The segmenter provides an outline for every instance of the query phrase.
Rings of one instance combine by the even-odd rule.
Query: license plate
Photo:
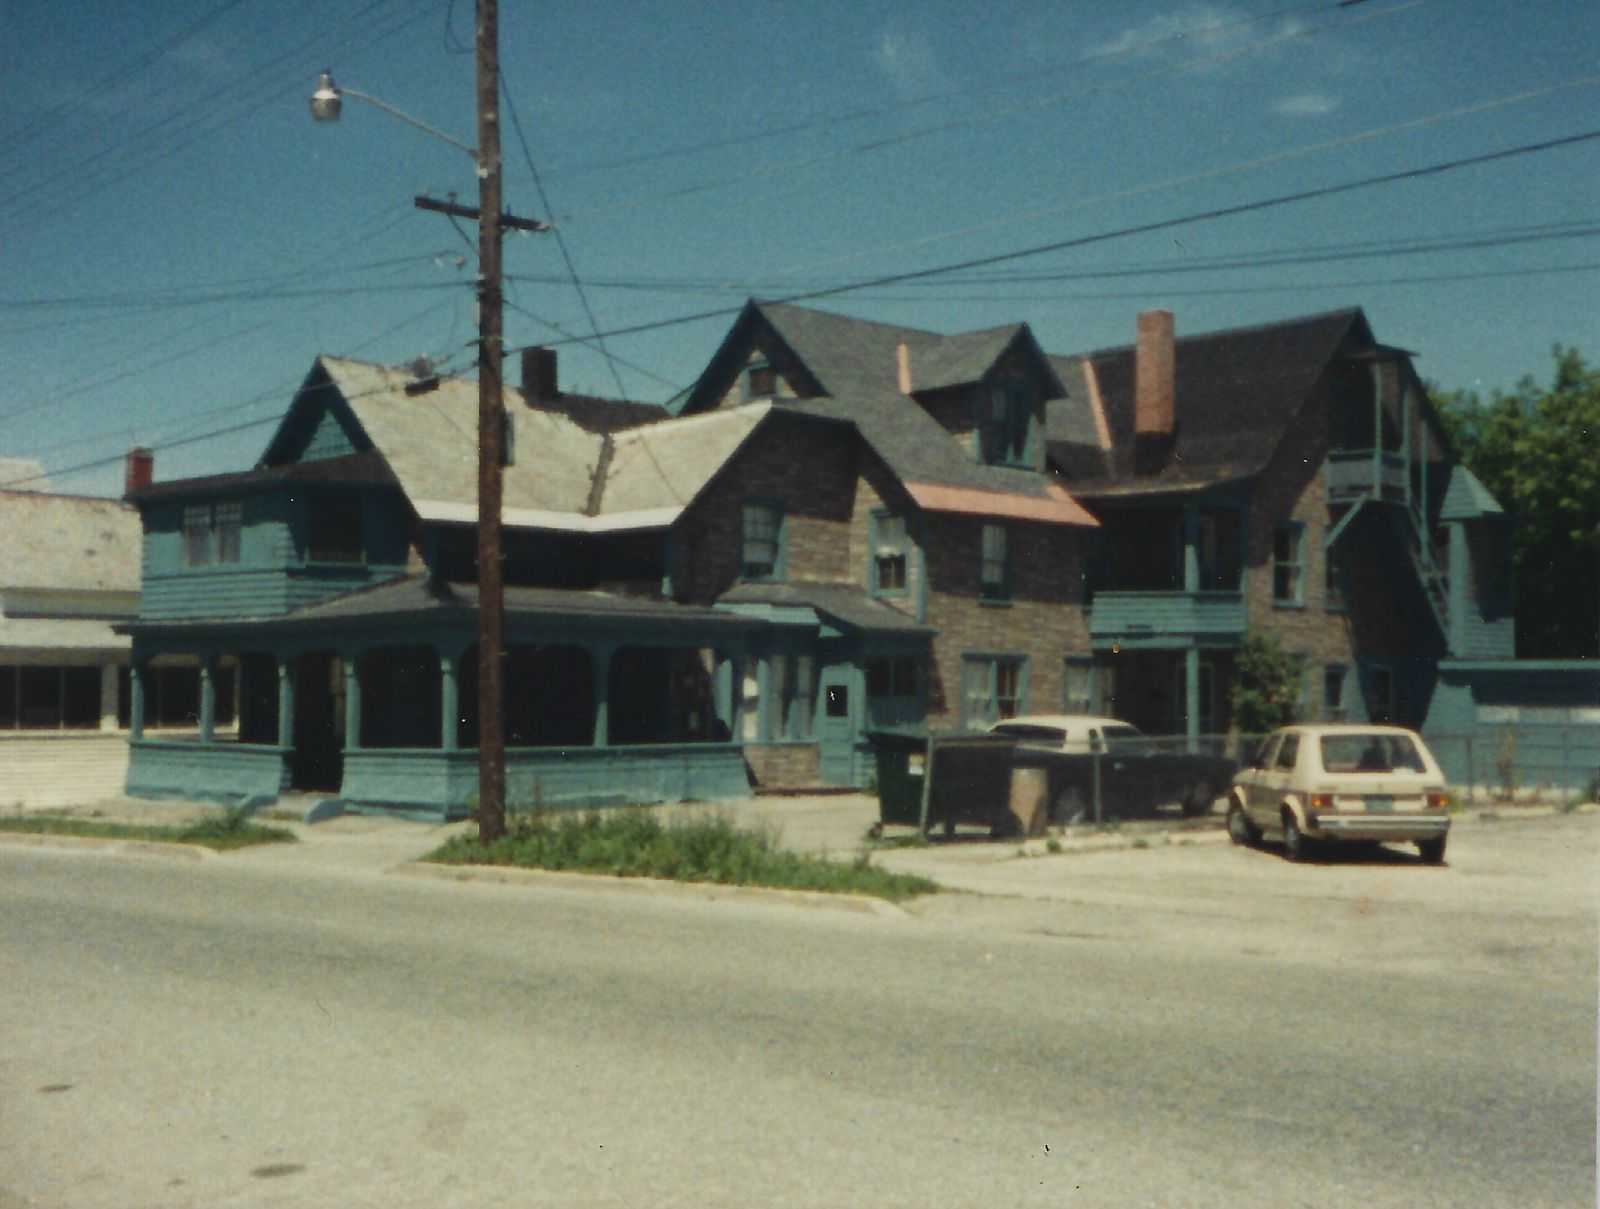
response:
[[[1368,811],[1375,812],[1391,812],[1394,807],[1394,800],[1392,796],[1366,796],[1365,801],[1365,806]]]

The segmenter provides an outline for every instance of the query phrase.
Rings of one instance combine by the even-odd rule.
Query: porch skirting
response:
[[[511,748],[506,752],[507,806],[510,811],[669,802],[727,800],[747,796],[751,788],[742,751],[737,744],[713,743],[587,748]],[[448,819],[470,816],[478,793],[478,754],[475,749],[389,748],[344,751],[340,789],[325,794],[355,813],[388,813]],[[235,802],[247,798],[275,798],[289,787],[291,750],[273,746],[215,742],[135,740],[130,746],[129,795]]]
[[[155,740],[130,739],[126,793],[133,797],[166,798],[234,803],[244,799],[274,799],[289,787],[289,749],[274,746],[194,740]]]

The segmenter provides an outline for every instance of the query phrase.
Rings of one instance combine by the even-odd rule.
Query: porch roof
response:
[[[308,606],[280,617],[251,620],[211,619],[192,621],[132,622],[117,630],[137,635],[297,631],[330,626],[343,630],[382,623],[426,624],[438,628],[470,627],[478,609],[477,585],[432,581],[421,575],[409,575]],[[655,598],[600,591],[507,586],[504,590],[505,613],[508,626],[524,619],[630,622],[653,627],[684,627],[735,630],[752,628],[753,622],[717,609]]]
[[[725,609],[754,606],[810,610],[850,630],[878,635],[931,636],[938,631],[871,596],[862,588],[847,583],[801,582],[740,584],[719,596],[717,604]]]

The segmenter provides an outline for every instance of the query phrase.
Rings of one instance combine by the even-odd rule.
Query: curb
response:
[[[0,832],[0,843],[29,847],[93,850],[149,856],[175,857],[179,859],[202,861],[218,856],[217,852],[202,846],[183,843],[94,836],[75,836],[40,833]]]
[[[391,868],[387,873],[440,881],[542,886],[549,888],[643,894],[713,901],[740,901],[771,905],[784,905],[876,915],[883,918],[909,919],[907,911],[890,901],[870,896],[798,890],[592,874],[491,865],[452,865],[423,862],[408,862]]]

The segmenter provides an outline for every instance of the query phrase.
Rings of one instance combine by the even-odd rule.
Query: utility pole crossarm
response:
[[[442,201],[423,195],[418,195],[413,198],[416,208],[445,214],[455,217],[479,221],[481,216],[480,208],[467,206],[451,201]],[[543,232],[551,229],[550,224],[538,219],[521,218],[508,212],[501,212],[500,227],[532,232]]]

